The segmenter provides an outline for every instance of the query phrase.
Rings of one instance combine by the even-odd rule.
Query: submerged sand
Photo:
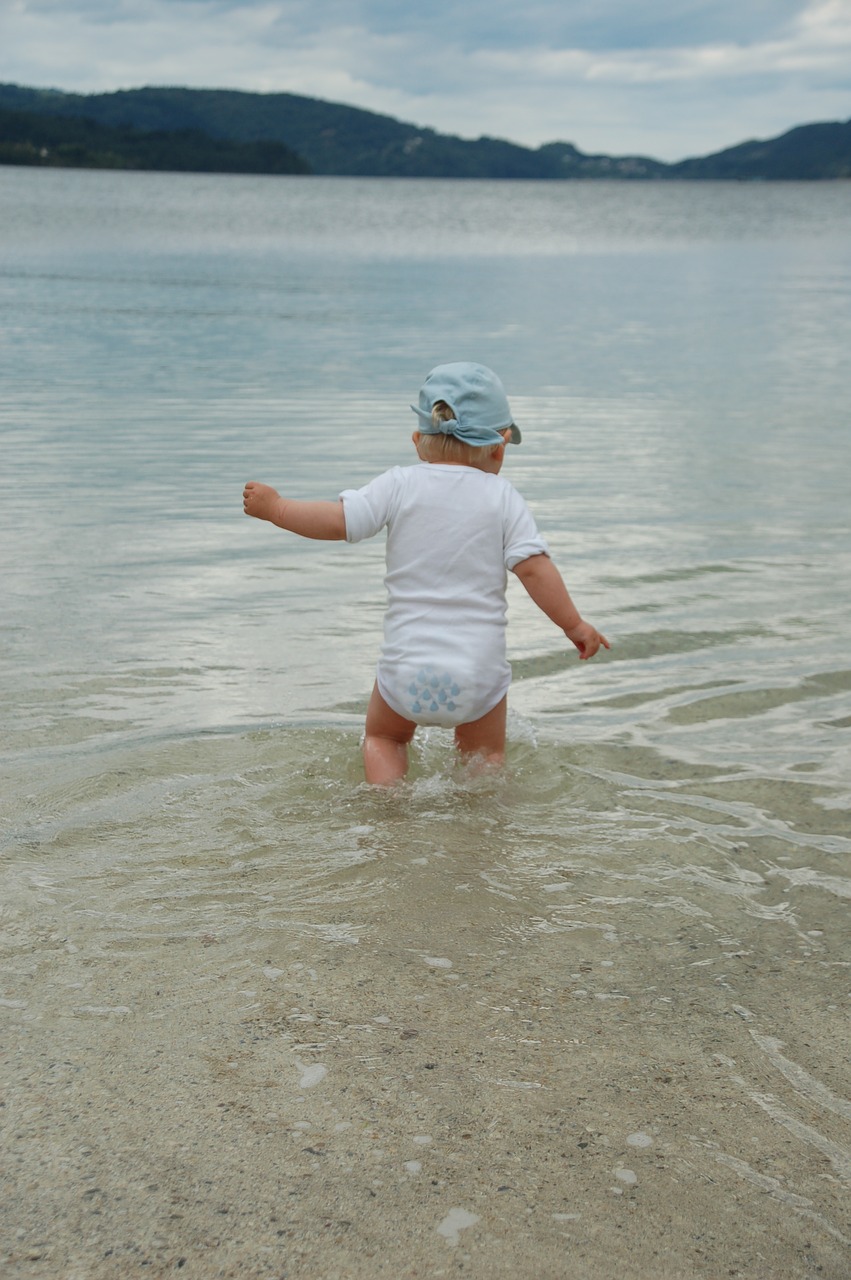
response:
[[[247,956],[214,930],[166,937],[154,948],[128,936],[100,949],[77,950],[60,928],[42,944],[55,955],[33,978],[42,1000],[4,1000],[5,1170],[3,1277],[98,1280],[102,1277],[307,1277],[325,1280],[448,1276],[676,1280],[686,1277],[845,1280],[851,1268],[848,1190],[851,1179],[851,1111],[838,1076],[848,1059],[839,1005],[847,990],[847,954],[834,928],[813,915],[789,935],[742,916],[734,938],[711,924],[694,903],[681,914],[631,900],[592,903],[565,874],[520,897],[492,876],[487,899],[474,903],[481,886],[440,858],[410,859],[403,892],[378,886],[354,933],[349,909],[324,910],[324,926],[269,937],[265,955]],[[438,893],[445,903],[439,916],[416,908]],[[567,903],[557,926],[553,900]],[[27,959],[17,965],[26,994]]]

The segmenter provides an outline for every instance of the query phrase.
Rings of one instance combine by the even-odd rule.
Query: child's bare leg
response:
[[[416,725],[398,714],[389,706],[375,685],[367,711],[363,753],[365,776],[368,783],[379,785],[391,785],[405,777],[408,765],[408,745],[414,734]]]
[[[484,767],[500,766],[504,763],[505,751],[507,707],[507,697],[503,697],[495,707],[478,720],[457,726],[455,730],[455,743],[460,752],[467,757],[476,757]]]

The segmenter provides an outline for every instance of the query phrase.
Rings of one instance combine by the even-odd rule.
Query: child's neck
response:
[[[455,459],[420,459],[429,466],[440,466],[463,467],[478,470],[488,474],[499,474],[503,464],[503,457],[489,456],[478,461]]]

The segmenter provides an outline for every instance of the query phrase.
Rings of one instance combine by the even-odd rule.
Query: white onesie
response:
[[[422,463],[388,470],[361,489],[342,492],[348,542],[361,541],[387,526],[386,577],[388,604],[384,625],[384,641],[377,669],[377,686],[388,704],[402,717],[424,725],[454,726],[475,721],[492,709],[506,693],[511,679],[505,643],[507,570],[533,555],[549,552],[522,497],[506,479],[468,466]]]

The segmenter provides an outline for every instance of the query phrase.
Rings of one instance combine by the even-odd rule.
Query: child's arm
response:
[[[283,529],[308,538],[326,540],[346,540],[346,525],[342,501],[302,501],[283,498],[270,486],[255,482],[248,482],[244,487],[243,500],[245,514],[270,522]]]
[[[608,640],[580,615],[569,594],[559,571],[547,555],[537,554],[517,564],[513,570],[534,602],[561,629],[577,648],[582,660],[592,658],[601,646],[610,648]]]

